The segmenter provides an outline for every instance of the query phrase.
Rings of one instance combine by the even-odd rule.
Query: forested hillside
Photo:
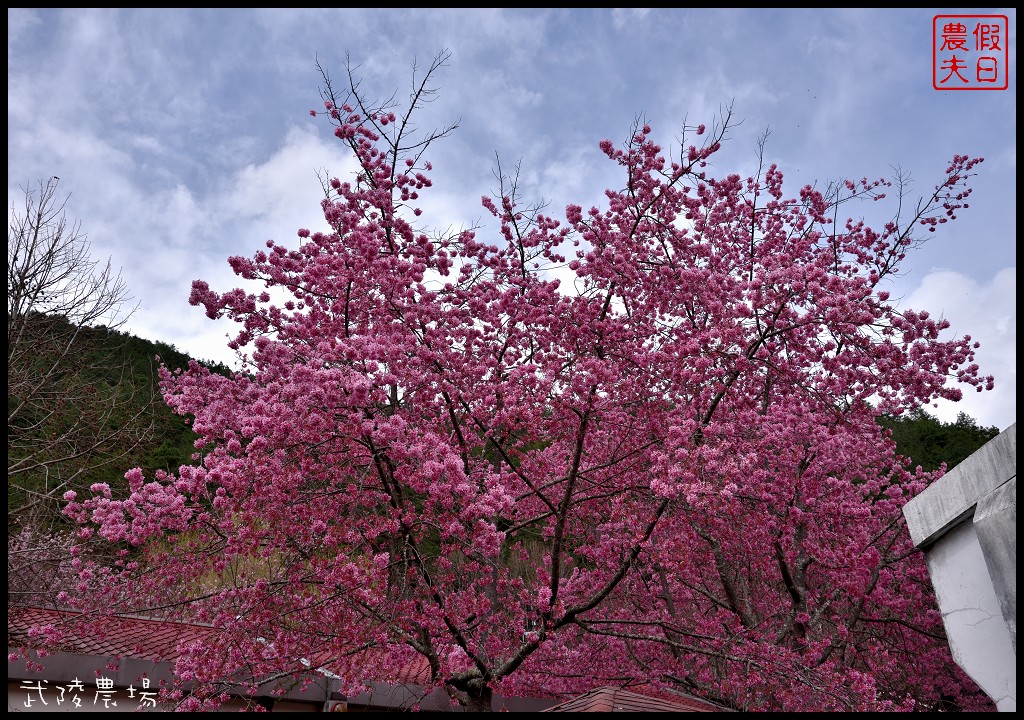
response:
[[[980,447],[1000,433],[999,427],[981,427],[975,420],[961,412],[955,422],[944,423],[921,409],[897,419],[881,418],[880,423],[891,430],[899,453],[910,458],[927,471],[937,470],[942,463],[946,463],[948,471],[965,459]]]
[[[192,457],[194,436],[185,419],[172,413],[159,395],[157,357],[171,369],[188,366],[189,357],[169,344],[151,341],[104,327],[73,327],[64,320],[40,315],[30,319],[34,340],[31,356],[8,368],[8,530],[27,524],[45,527],[61,525],[60,508],[65,491],[84,489],[97,482],[107,482],[114,488],[124,485],[124,471],[141,466],[148,475],[157,470],[173,471]],[[202,362],[216,372],[229,373],[227,366]],[[65,349],[73,336],[73,361],[68,363]]]

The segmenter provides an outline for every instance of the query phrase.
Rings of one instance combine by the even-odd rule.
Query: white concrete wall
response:
[[[905,516],[914,544],[923,549],[954,659],[995,702],[999,711],[1016,712],[1016,659],[1015,655],[1016,605],[1016,515],[1015,510],[1016,436],[1013,424],[903,507]]]
[[[1016,681],[1015,655],[976,531],[972,522],[963,522],[947,533],[925,555],[943,619],[953,658],[995,702],[999,711],[1016,711],[1015,697]]]

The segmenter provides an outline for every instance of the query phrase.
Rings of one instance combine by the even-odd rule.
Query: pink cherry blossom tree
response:
[[[247,360],[246,370],[226,378],[199,367],[163,376],[164,397],[202,436],[194,464],[150,479],[129,471],[130,497],[117,499],[102,484],[67,507],[84,531],[122,546],[123,561],[108,568],[84,565],[78,604],[167,614],[213,625],[221,632],[180,659],[177,674],[200,688],[184,707],[215,701],[222,683],[328,668],[355,689],[365,679],[393,677],[412,661],[426,664],[433,682],[469,709],[489,709],[492,694],[562,696],[610,683],[682,689],[742,710],[883,710],[989,706],[950,658],[924,564],[910,542],[899,510],[934,477],[908,467],[875,419],[993,384],[979,373],[970,336],[944,340],[945,321],[896,305],[883,288],[920,236],[966,208],[967,182],[979,160],[956,155],[931,193],[913,207],[901,182],[860,180],[787,193],[774,164],[751,177],[712,174],[711,162],[730,126],[727,112],[710,127],[686,125],[681,146],[663,149],[641,122],[624,145],[599,144],[623,178],[595,207],[569,205],[559,220],[524,202],[514,178],[503,176],[497,197],[482,199],[501,231],[493,238],[425,231],[420,201],[431,185],[428,149],[452,129],[416,136],[412,123],[447,55],[441,54],[420,78],[408,107],[371,103],[350,72],[342,94],[324,73],[324,117],[359,164],[355,178],[324,178],[324,231],[298,230],[299,243],[277,243],[229,263],[241,280],[265,287],[218,292],[197,279],[190,302],[239,326],[231,345]],[[886,202],[893,191],[891,218],[878,229],[843,217],[856,201]]]

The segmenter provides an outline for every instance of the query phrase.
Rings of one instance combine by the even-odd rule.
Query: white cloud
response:
[[[35,27],[43,22],[36,11],[26,8],[8,8],[8,54],[9,66],[14,52],[13,48],[17,41],[25,36]]]
[[[299,228],[325,229],[319,204],[324,196],[317,173],[324,169],[331,176],[349,182],[355,169],[354,161],[338,139],[319,137],[314,128],[292,126],[288,130],[280,148],[264,161],[248,165],[232,176],[218,198],[212,201],[217,215],[244,222],[239,230],[255,233],[247,237],[238,237],[237,244],[254,252],[268,238],[284,244],[294,239]]]
[[[619,30],[641,22],[647,17],[650,12],[650,8],[614,8],[612,11],[612,18],[615,28]]]
[[[957,153],[986,156],[970,212],[912,256],[903,270],[917,278],[931,266],[951,267],[980,283],[952,292],[953,278],[929,274],[910,304],[941,313],[984,343],[977,360],[998,382],[995,392],[972,395],[956,407],[989,424],[1015,414],[1015,313],[992,310],[1013,305],[1015,286],[998,296],[993,276],[999,268],[1015,266],[1013,202],[1015,157],[1014,88],[1002,93],[934,93],[928,73],[930,10],[821,11],[641,9],[306,9],[284,10],[8,9],[8,200],[18,196],[18,185],[56,174],[73,197],[68,210],[93,242],[94,255],[124,267],[131,290],[143,301],[132,330],[207,358],[226,351],[223,336],[232,323],[214,323],[187,303],[190,282],[200,277],[221,291],[239,284],[225,262],[230,255],[252,255],[268,238],[294,244],[296,229],[320,223],[318,168],[343,178],[350,167],[343,146],[304,113],[316,100],[318,59],[343,87],[345,57],[350,52],[368,97],[407,100],[416,59],[421,73],[441,48],[451,49],[452,59],[433,84],[439,95],[415,115],[421,134],[459,120],[458,132],[429,149],[436,186],[423,196],[423,224],[444,229],[483,221],[482,240],[495,241],[494,225],[478,202],[498,185],[492,174],[496,151],[507,170],[522,158],[524,200],[552,200],[548,214],[560,217],[565,203],[604,204],[603,187],[621,185],[619,168],[603,159],[595,145],[603,137],[621,141],[639,113],[649,120],[662,145],[669,146],[683,117],[710,125],[722,104],[735,99],[736,123],[713,165],[715,174],[756,172],[756,138],[771,127],[766,160],[780,163],[790,188],[840,175],[878,177],[892,162],[915,172],[926,192],[938,161]]]
[[[249,287],[232,273],[226,261],[230,255],[249,256],[264,248],[267,239],[295,247],[298,228],[326,229],[319,204],[323,194],[316,172],[325,168],[330,176],[347,179],[355,165],[336,138],[320,138],[313,129],[290,127],[278,149],[270,157],[237,170],[218,190],[197,201],[186,188],[178,186],[165,197],[167,226],[175,228],[151,257],[152,270],[174,276],[168,287],[174,295],[142,308],[132,323],[134,333],[153,339],[176,338],[177,345],[194,357],[220,361],[233,366],[234,352],[228,349],[225,334],[237,332],[237,326],[226,320],[210,321],[202,310],[186,304],[192,280],[205,279],[215,291],[224,292],[235,287]]]
[[[940,401],[928,411],[945,422],[954,421],[959,412],[964,412],[984,426],[997,426],[1001,431],[1016,421],[1016,267],[1009,267],[1000,271],[985,284],[952,270],[939,270],[929,273],[902,304],[916,310],[927,310],[935,316],[942,316],[951,323],[950,331],[959,336],[968,335],[982,344],[975,355],[983,374],[995,376],[995,390],[978,393],[966,387],[962,401],[955,403]]]

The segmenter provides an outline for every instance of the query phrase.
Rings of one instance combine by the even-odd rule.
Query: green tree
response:
[[[953,423],[944,423],[924,410],[918,409],[901,417],[882,417],[879,422],[891,431],[899,453],[907,457],[927,471],[937,470],[944,462],[948,471],[1000,433],[996,426],[983,427],[962,411]]]

